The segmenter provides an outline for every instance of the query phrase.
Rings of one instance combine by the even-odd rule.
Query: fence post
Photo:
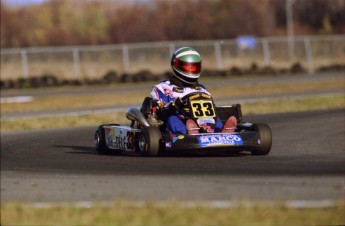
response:
[[[127,45],[123,45],[122,48],[123,62],[123,66],[124,70],[123,68],[124,73],[128,73],[130,65],[129,64],[129,54],[128,47]]]
[[[169,44],[169,48],[170,58],[171,58],[175,51],[175,43],[171,42]]]
[[[294,34],[294,30],[293,9],[293,5],[295,1],[296,0],[285,0],[286,15],[287,27],[287,33],[288,49],[290,60],[294,60],[295,56],[295,45]]]
[[[308,73],[310,74],[314,74],[314,64],[312,50],[310,44],[310,39],[307,37],[304,38],[304,43],[306,54],[308,69]]]
[[[77,78],[80,78],[80,64],[79,49],[77,48],[73,48],[73,54],[74,68],[74,72]]]
[[[27,52],[24,48],[23,50],[22,48],[21,53],[22,68],[23,76],[26,79],[30,78],[29,77],[28,62]]]
[[[269,43],[267,39],[266,38],[262,40],[263,51],[264,57],[264,63],[267,67],[270,64],[271,58],[270,54]]]
[[[215,51],[215,53],[217,65],[218,70],[224,70],[224,66],[221,50],[220,44],[218,41],[214,43]]]

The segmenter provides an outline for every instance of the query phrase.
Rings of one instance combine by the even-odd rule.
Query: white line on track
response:
[[[31,96],[16,96],[14,97],[6,97],[0,98],[0,102],[1,104],[8,103],[21,103],[30,102],[34,100],[35,99]]]
[[[283,205],[289,208],[299,209],[300,208],[328,208],[336,206],[340,201],[325,199],[327,200],[302,200],[276,201],[260,201],[262,202],[243,201],[239,202],[239,201],[222,200],[204,201],[200,202],[188,201],[176,201],[178,202],[170,201],[158,201],[154,202],[157,206],[166,207],[164,206],[175,205],[190,208],[200,207],[223,208],[230,208],[240,206],[249,207],[247,208],[253,207],[258,205],[263,206],[271,207],[277,205]],[[97,206],[108,207],[113,206],[116,202],[99,202],[83,201],[78,202],[35,202],[30,204],[36,208],[50,208],[56,206],[69,206],[77,208],[91,208]],[[120,201],[121,205],[126,205],[140,207],[144,207],[150,202],[142,201]]]

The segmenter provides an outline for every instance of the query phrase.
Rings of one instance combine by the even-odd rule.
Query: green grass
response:
[[[333,95],[335,96],[311,97],[302,98],[294,99],[287,99],[270,101],[259,103],[247,103],[242,105],[242,111],[245,118],[245,114],[259,114],[272,113],[295,112],[321,110],[340,109],[345,108],[345,95]]]
[[[28,119],[20,118],[13,120],[1,120],[1,131],[7,131],[28,130],[41,129],[58,128],[73,127],[92,126],[96,126],[102,124],[106,124],[115,122],[123,124],[130,122],[126,118],[125,113],[107,113],[105,114],[96,114],[76,116],[55,117],[43,118],[32,118]]]
[[[36,129],[59,128],[68,127],[97,126],[101,124],[114,123],[126,124],[130,122],[125,118],[125,113],[105,113],[103,114],[95,114],[79,116],[58,117],[46,118],[35,118],[25,119],[5,120],[1,119],[1,131],[31,130]],[[244,117],[248,114],[257,114],[274,113],[289,112],[310,111],[317,110],[340,109],[345,109],[345,95],[337,95],[335,96],[317,97],[313,97],[294,99],[277,100],[258,103],[248,103],[242,104],[242,110]]]
[[[340,202],[331,207],[319,208],[290,208],[282,204],[265,205],[264,203],[249,205],[238,204],[231,207],[218,208],[197,204],[191,207],[175,203],[167,203],[163,205],[153,202],[147,202],[142,205],[137,205],[126,202],[119,201],[107,206],[96,204],[89,208],[76,207],[72,205],[64,204],[66,205],[58,204],[43,208],[34,207],[30,204],[12,203],[1,205],[1,224],[4,225],[139,225],[244,225],[342,225],[345,223],[344,214],[344,203]]]
[[[69,95],[36,97],[33,102],[21,103],[13,103],[1,104],[1,113],[20,112],[30,112],[44,110],[76,109],[86,107],[102,107],[118,105],[126,105],[131,104],[136,105],[140,104],[145,96],[149,95],[150,90],[145,91],[140,91],[124,93],[103,93],[88,95],[90,94]],[[286,83],[276,84],[254,85],[241,84],[243,85],[230,85],[225,88],[222,84],[221,86],[209,89],[214,99],[230,97],[240,97],[244,95],[250,96],[267,95],[272,95],[272,96],[283,93],[296,93],[310,91],[327,90],[345,88],[344,80],[340,79],[331,79],[333,80],[325,81],[302,82],[295,84]]]

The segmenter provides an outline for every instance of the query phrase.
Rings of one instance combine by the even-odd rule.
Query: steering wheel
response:
[[[208,94],[204,92],[194,92],[189,94],[188,94],[181,98],[176,99],[175,106],[181,111],[179,112],[184,112],[186,108],[189,109],[188,112],[193,118],[206,117],[215,117],[215,113],[213,101],[212,97]]]
[[[191,98],[189,97],[196,96],[195,99],[197,98],[204,97],[205,99],[209,99],[212,100],[212,99],[211,95],[208,94],[204,92],[192,92],[194,93],[190,93],[186,95],[181,98],[182,103],[186,104],[187,100],[188,100]]]
[[[202,97],[202,95],[206,95],[207,99],[212,99],[211,96],[205,93],[201,92],[194,92],[186,95],[181,98],[180,97],[175,99],[173,103],[172,103],[175,108],[178,109],[186,108],[188,103],[187,101],[191,98],[190,97],[194,96],[196,97],[192,99],[196,99]]]

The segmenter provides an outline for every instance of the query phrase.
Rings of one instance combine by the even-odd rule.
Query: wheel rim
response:
[[[143,134],[141,134],[139,138],[139,143],[138,141],[140,151],[143,152],[145,151],[146,142],[145,138]]]
[[[100,138],[98,132],[96,132],[95,135],[94,139],[94,143],[97,148],[99,147]]]

